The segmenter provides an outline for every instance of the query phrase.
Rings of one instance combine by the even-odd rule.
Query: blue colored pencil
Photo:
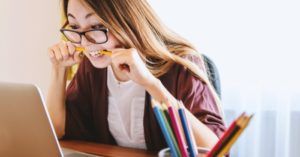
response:
[[[172,139],[169,133],[163,118],[161,110],[159,104],[158,106],[155,100],[152,100],[152,105],[154,112],[154,113],[159,124],[165,139],[170,149],[171,155],[173,157],[178,157],[178,156],[174,143],[173,144]]]
[[[192,134],[191,129],[190,131],[189,127],[185,113],[184,109],[181,104],[178,105],[180,105],[178,110],[181,121],[181,122],[184,132],[188,146],[188,151],[189,149],[190,155],[192,157],[196,157],[197,153],[198,155],[197,149],[195,149],[195,148],[191,134]]]

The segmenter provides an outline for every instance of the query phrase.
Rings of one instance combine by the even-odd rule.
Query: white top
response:
[[[107,82],[109,94],[108,105],[109,105],[108,110],[108,118],[109,130],[119,146],[135,148],[146,149],[146,145],[144,135],[144,128],[143,123],[145,100],[145,89],[141,86],[135,83],[134,81],[120,82],[116,79],[111,66],[108,66],[107,74]]]

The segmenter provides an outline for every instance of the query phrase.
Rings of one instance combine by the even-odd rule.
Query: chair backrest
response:
[[[215,89],[220,98],[221,98],[221,86],[219,73],[217,68],[213,61],[208,57],[206,55],[202,55],[205,63],[205,65],[209,79],[209,80]]]

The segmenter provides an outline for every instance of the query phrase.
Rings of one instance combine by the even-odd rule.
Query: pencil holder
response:
[[[158,154],[158,157],[171,157],[170,150],[170,148],[165,148],[161,150],[160,150]],[[198,153],[197,157],[205,157],[205,154],[209,152],[209,149],[201,147],[196,148],[198,149]]]

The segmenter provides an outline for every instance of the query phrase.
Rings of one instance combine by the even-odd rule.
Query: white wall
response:
[[[44,94],[48,86],[50,71],[50,63],[46,55],[48,47],[58,41],[59,37],[59,29],[60,17],[58,0],[20,0],[16,1],[8,0],[1,0],[0,11],[0,81],[34,83],[41,87]]]
[[[207,0],[150,0],[158,14],[168,26],[183,36],[191,41],[198,47],[200,52],[204,53],[211,57],[219,67],[222,78],[223,88],[235,88],[241,85],[249,84],[249,86],[262,86],[273,89],[274,85],[289,89],[299,89],[300,83],[296,80],[300,80],[300,75],[299,71],[296,67],[300,67],[299,61],[300,57],[300,8],[300,2],[296,0],[251,0],[247,1],[243,0],[215,0],[211,1]]]

